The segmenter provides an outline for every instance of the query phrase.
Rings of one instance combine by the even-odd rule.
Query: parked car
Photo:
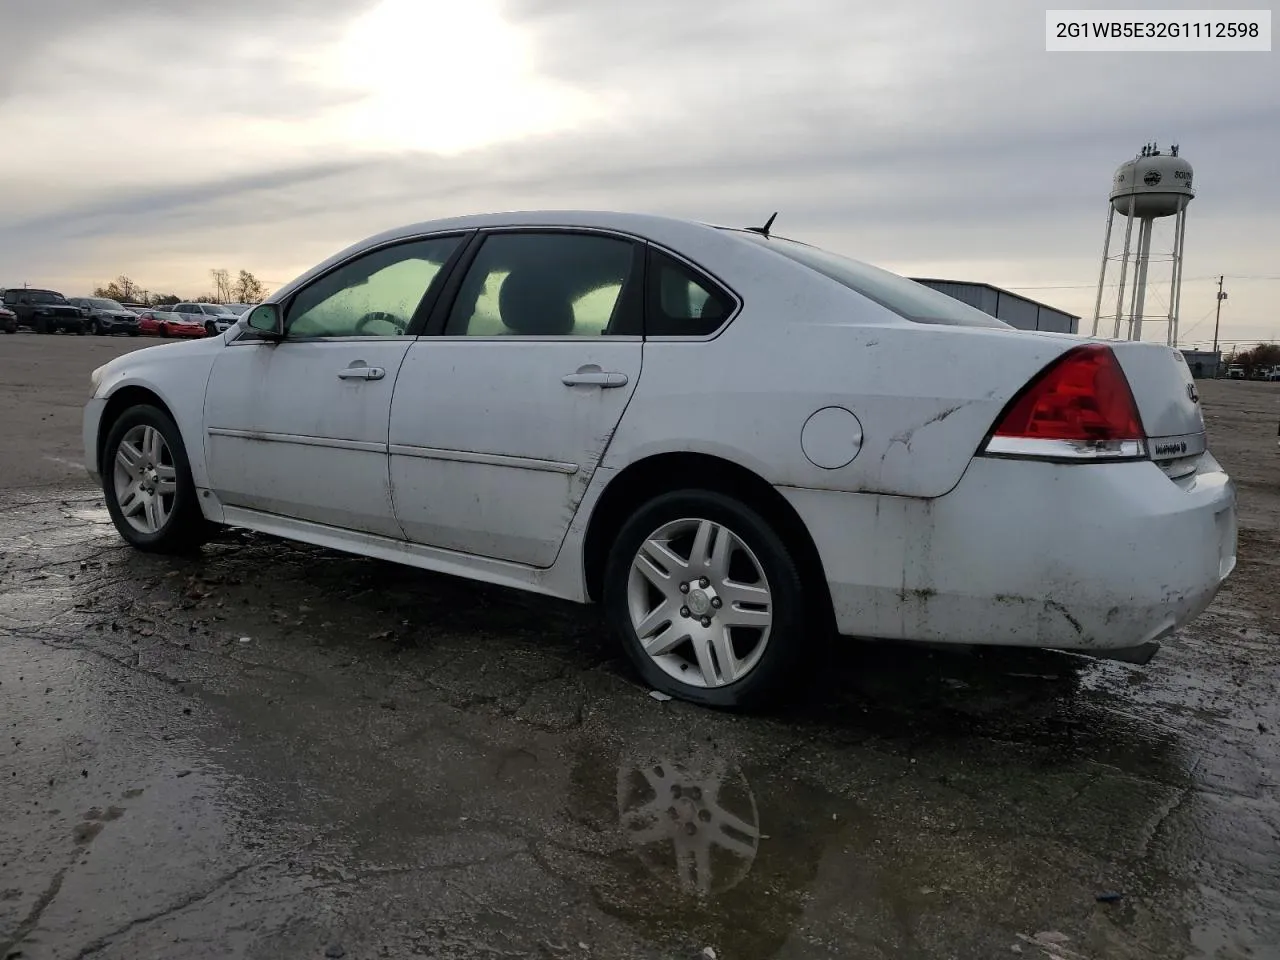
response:
[[[787,678],[815,669],[822,636],[1060,648],[1143,664],[1172,632],[1204,611],[1236,563],[1235,487],[1209,451],[1194,382],[1181,352],[1160,344],[1019,331],[957,300],[885,271],[767,233],[638,215],[522,213],[450,219],[387,232],[337,254],[256,307],[234,336],[130,353],[95,370],[84,418],[85,455],[121,537],[144,551],[188,550],[224,524],[582,602],[598,601],[646,685],[702,704],[749,704],[785,688]]]
[[[123,333],[135,336],[139,333],[138,315],[116,301],[108,298],[89,297],[91,298],[70,298],[69,302],[73,305],[79,307],[88,325],[90,332],[96,335],[105,335]]]
[[[207,335],[213,336],[226,330],[238,321],[239,315],[225,305],[205,303],[179,303],[172,307],[172,311],[201,324]]]
[[[18,328],[18,321],[17,314],[7,308],[0,306],[0,330],[7,334],[12,334],[17,332]]]
[[[202,322],[174,312],[155,310],[149,310],[140,315],[138,322],[141,333],[163,337],[205,337],[206,331]]]
[[[1227,377],[1231,379],[1245,379],[1245,371],[1243,366],[1239,365],[1229,365],[1227,372]]]
[[[5,290],[3,303],[5,307],[16,314],[18,325],[29,327],[37,333],[48,333],[63,332],[81,334],[85,333],[85,324],[79,308],[69,303],[65,297],[57,291],[34,288],[10,288]]]

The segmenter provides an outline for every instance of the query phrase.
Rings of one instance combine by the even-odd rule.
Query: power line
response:
[[[1088,284],[1034,285],[1026,286],[1006,286],[1009,291],[1038,290],[1097,289],[1098,288],[1096,283]],[[1280,275],[1223,275],[1226,280],[1255,281],[1280,281]],[[1202,277],[1184,278],[1182,283],[1203,282],[1217,282],[1218,274],[1210,277]],[[1108,288],[1118,287],[1118,282],[1112,282],[1103,285]]]

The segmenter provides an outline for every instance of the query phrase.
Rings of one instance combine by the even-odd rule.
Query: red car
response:
[[[10,334],[17,332],[18,326],[18,319],[16,314],[12,311],[0,306],[0,331]]]
[[[148,310],[139,315],[139,333],[164,337],[203,337],[207,334],[204,325],[172,312],[156,310]]]

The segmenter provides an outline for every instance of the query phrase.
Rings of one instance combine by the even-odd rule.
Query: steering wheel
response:
[[[366,326],[372,322],[388,323],[395,327],[398,333],[403,334],[408,325],[408,321],[392,313],[381,311],[375,311],[364,314],[356,323],[355,332],[362,335]]]

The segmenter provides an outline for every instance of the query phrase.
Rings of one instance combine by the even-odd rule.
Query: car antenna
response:
[[[769,231],[779,213],[775,211],[762,227],[748,227],[747,230],[759,233],[763,236],[769,237]]]

